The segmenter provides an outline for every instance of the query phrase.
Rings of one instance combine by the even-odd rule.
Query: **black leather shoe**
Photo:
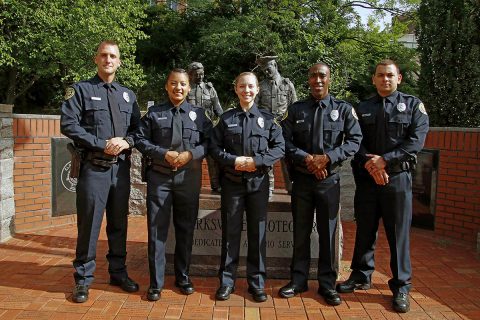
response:
[[[336,287],[336,291],[340,293],[351,293],[355,291],[356,290],[366,290],[370,289],[371,285],[372,284],[368,283],[359,282],[353,279],[348,279],[342,283],[338,283]]]
[[[409,297],[408,293],[399,293],[401,292],[394,294],[392,302],[393,309],[397,312],[401,313],[405,313],[409,311],[410,309]]]
[[[83,303],[87,301],[88,300],[89,290],[89,286],[85,285],[76,284],[74,289],[73,291],[72,300],[77,303]]]
[[[160,299],[161,295],[161,289],[153,288],[149,288],[147,292],[147,299],[150,301],[156,301]]]
[[[309,289],[307,285],[301,286],[299,286],[291,282],[288,283],[288,284],[283,287],[279,289],[279,296],[285,298],[290,298],[300,293],[305,292]]]
[[[265,289],[259,289],[251,287],[248,288],[248,293],[250,293],[251,294],[254,301],[259,302],[264,302],[267,300],[267,296],[264,290]]]
[[[110,280],[110,284],[114,286],[118,286],[123,290],[130,293],[136,292],[139,290],[139,286],[137,283],[127,276],[127,277],[123,279],[119,279],[111,277]]]
[[[336,290],[330,289],[319,289],[318,292],[324,299],[326,303],[333,306],[337,306],[341,304],[342,302],[340,295],[338,294]]]
[[[234,287],[226,286],[222,286],[217,289],[215,296],[217,300],[223,300],[221,301],[227,300],[230,298],[230,294],[234,292],[235,288]]]
[[[192,282],[188,281],[189,282],[177,282],[176,280],[175,285],[175,286],[179,288],[182,294],[187,295],[193,294],[195,291],[194,287]]]

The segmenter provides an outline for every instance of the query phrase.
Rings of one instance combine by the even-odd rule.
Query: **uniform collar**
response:
[[[312,106],[316,106],[318,102],[324,103],[322,104],[326,107],[327,107],[332,105],[331,100],[331,95],[329,94],[327,94],[327,96],[320,100],[318,100],[311,95],[310,94],[310,99]]]
[[[179,109],[179,111],[184,113],[189,111],[189,105],[186,99],[180,104]],[[173,113],[175,108],[176,108],[170,100],[168,100],[167,104],[172,111]]]
[[[394,103],[396,101],[399,94],[399,93],[397,90],[390,95],[386,97],[384,97],[386,101],[391,102],[389,103]],[[377,92],[377,95],[380,102],[383,99]]]
[[[99,87],[103,87],[105,83],[99,76],[97,73],[91,80],[92,83],[97,85]],[[114,80],[111,84],[111,86],[114,90],[118,90],[119,88],[119,84],[115,81]]]
[[[249,110],[248,109],[249,114],[251,114],[257,117],[261,117],[261,113],[256,103],[255,102]],[[241,107],[240,104],[236,109],[237,116],[245,113]]]

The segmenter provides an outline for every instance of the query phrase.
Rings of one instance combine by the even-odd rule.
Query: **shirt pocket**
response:
[[[85,104],[83,118],[83,122],[88,125],[95,125],[110,124],[111,120],[109,111],[108,106],[100,101],[95,101],[91,100],[89,101],[85,101]]]
[[[342,144],[344,123],[343,121],[337,121],[333,122],[329,121],[325,123],[324,124],[324,143],[327,147],[332,149],[336,146]]]
[[[224,134],[225,138],[225,145],[227,146],[234,147],[236,144],[237,146],[242,144],[242,135],[243,131],[242,127],[238,126],[234,126],[236,127],[227,127]]]
[[[269,132],[267,129],[259,127],[260,126],[254,126],[252,130],[252,137],[249,142],[251,143],[251,148],[252,152],[257,153],[264,153],[268,148]]]
[[[193,147],[197,146],[200,143],[201,139],[202,131],[203,129],[198,127],[195,122],[191,121],[193,122],[188,121],[188,122],[183,124],[183,130],[182,137],[184,144],[185,145],[189,145]]]
[[[160,146],[168,148],[171,144],[172,134],[172,119],[167,117],[160,116],[156,116],[152,121],[152,127],[153,141],[159,144]]]
[[[133,105],[124,103],[120,103],[119,106],[124,123],[124,124],[128,129],[128,127],[130,124]]]
[[[404,137],[407,131],[410,124],[409,116],[406,114],[396,114],[392,116],[389,118],[387,126],[388,131],[388,135],[393,138],[400,138]]]
[[[311,127],[310,123],[306,120],[300,119],[299,122],[294,123],[292,131],[294,142],[299,143],[303,146],[307,145],[310,140],[310,133]]]

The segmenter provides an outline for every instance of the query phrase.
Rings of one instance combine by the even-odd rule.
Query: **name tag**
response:
[[[168,118],[166,117],[160,117],[156,120],[165,120]]]
[[[229,129],[230,128],[232,127],[236,127],[239,125],[237,124],[228,124]]]
[[[92,95],[91,100],[97,101],[101,101],[101,97],[93,97]]]
[[[367,114],[362,114],[362,117],[367,117],[371,116],[371,113],[365,113]]]
[[[297,125],[298,123],[302,123],[306,120],[302,119],[300,120],[296,120]]]

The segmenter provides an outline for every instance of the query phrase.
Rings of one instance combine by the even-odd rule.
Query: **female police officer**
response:
[[[276,161],[284,155],[284,142],[280,126],[275,122],[272,114],[268,111],[258,108],[254,102],[259,90],[257,77],[251,72],[240,73],[235,82],[235,91],[239,99],[239,106],[223,113],[212,134],[209,152],[220,163],[221,173],[222,252],[219,274],[220,286],[215,296],[219,300],[227,300],[234,289],[237,268],[239,259],[240,241],[243,222],[243,212],[246,211],[248,247],[247,260],[247,273],[248,291],[256,302],[261,302],[267,299],[264,289],[266,273],[265,263],[266,249],[266,220],[269,191],[269,183],[268,172]]]
[[[190,89],[188,74],[182,69],[173,69],[168,76],[165,87],[170,101],[151,107],[142,119],[136,138],[140,152],[152,160],[146,172],[147,188],[148,246],[148,255],[150,275],[150,287],[147,294],[147,298],[152,301],[158,300],[164,284],[165,256],[165,244],[167,237],[172,206],[176,240],[174,261],[175,277],[175,284],[183,294],[191,294],[195,291],[189,276],[189,267],[192,247],[194,228],[198,213],[199,199],[201,184],[201,163],[207,151],[207,140],[211,127],[211,122],[206,116],[203,108],[192,105],[184,101]]]

